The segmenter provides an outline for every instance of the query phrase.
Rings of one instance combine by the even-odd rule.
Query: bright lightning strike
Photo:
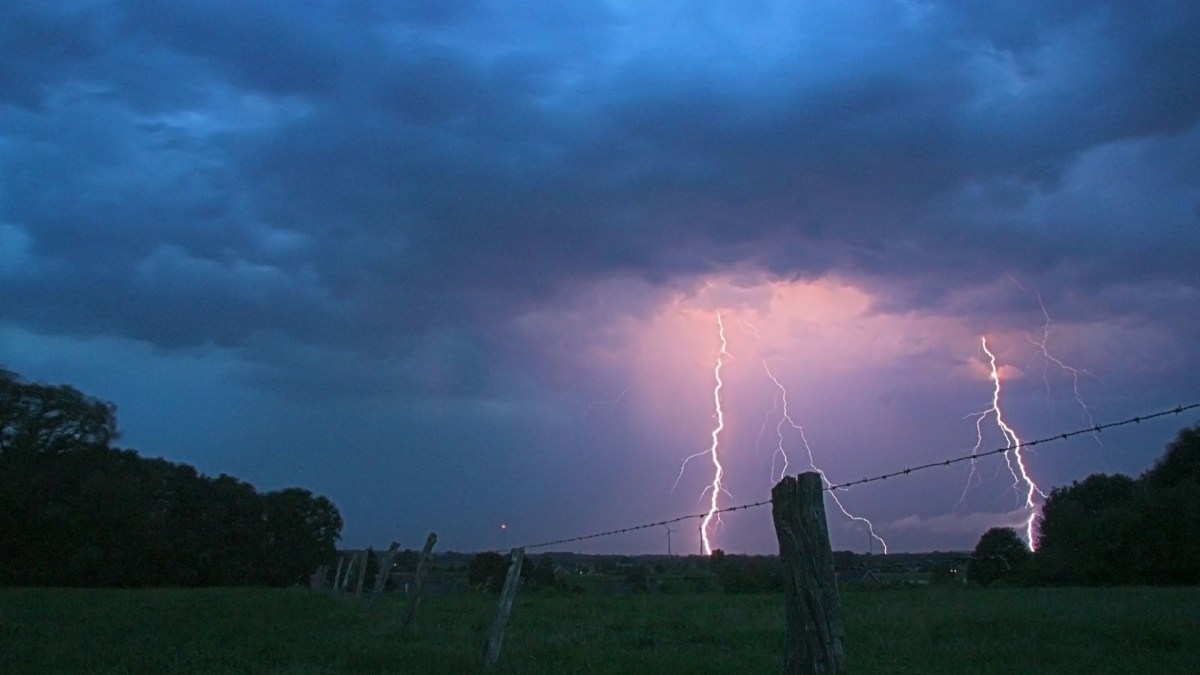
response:
[[[713,466],[713,480],[702,494],[709,494],[709,510],[701,522],[700,531],[703,553],[709,556],[712,552],[710,528],[714,519],[719,523],[719,494],[724,490],[722,482],[724,471],[719,454],[719,445],[720,435],[724,428],[724,415],[722,407],[721,391],[723,386],[721,371],[724,361],[724,357],[728,356],[727,344],[722,317],[719,311],[716,316],[721,347],[715,360],[714,373],[715,384],[713,391],[715,425],[711,433],[711,444],[708,450],[691,455],[685,459],[675,482],[676,487],[689,461],[695,458],[706,455],[710,458]]]
[[[989,361],[990,367],[990,378],[993,383],[992,406],[976,414],[977,441],[972,450],[972,455],[977,454],[983,443],[982,423],[990,415],[994,415],[996,423],[1010,450],[1004,453],[1008,468],[1013,477],[1013,489],[1020,494],[1022,485],[1025,486],[1024,508],[1030,511],[1025,527],[1027,544],[1031,551],[1035,549],[1034,527],[1037,516],[1037,506],[1033,495],[1038,495],[1044,500],[1046,496],[1032,479],[1029,474],[1022,451],[1022,442],[1016,433],[1004,420],[1000,404],[1001,394],[1001,380],[995,355],[988,348],[985,336],[981,336],[981,346]],[[973,460],[971,477],[975,477],[975,463]],[[969,486],[971,478],[967,479]]]
[[[771,482],[775,483],[786,475],[788,464],[788,457],[784,447],[783,431],[785,423],[798,433],[808,456],[810,467],[819,474],[826,488],[830,488],[832,484],[821,469],[816,466],[813,453],[802,426],[795,422],[788,411],[787,390],[772,373],[764,359],[763,365],[768,376],[779,390],[779,399],[781,403],[781,416],[776,426],[777,446],[772,458],[771,475]],[[847,517],[866,526],[871,538],[880,543],[884,554],[888,552],[887,542],[876,533],[870,520],[850,513],[841,502],[835,491],[826,490],[841,512]],[[782,467],[777,480],[774,473],[777,458],[781,458]]]

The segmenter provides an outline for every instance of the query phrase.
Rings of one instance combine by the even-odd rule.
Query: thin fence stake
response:
[[[373,549],[369,547],[364,554],[364,558],[360,568],[355,594],[357,596],[361,596],[370,560],[373,556]]]
[[[484,668],[490,668],[494,666],[499,658],[504,634],[513,603],[520,581],[520,574],[524,556],[524,548],[517,548],[512,550],[512,560],[501,595],[498,609],[484,646]]]
[[[822,481],[818,472],[806,472],[796,478],[784,477],[772,490],[773,516],[784,574],[786,635],[783,672],[787,675],[832,675],[845,673],[845,631],[824,507]]]
[[[323,588],[328,575],[329,565],[325,564],[326,565],[320,565],[310,578],[310,588],[313,590],[319,590]]]
[[[346,561],[345,556],[339,555],[337,569],[334,575],[332,589],[335,591],[339,589],[343,571],[343,568]]]
[[[405,625],[409,624],[414,617],[418,605],[420,601],[425,576],[428,570],[430,560],[433,548],[437,540],[437,534],[432,532],[427,537],[415,575],[414,580],[414,589],[403,623]]]
[[[350,580],[359,562],[360,554],[356,553],[350,556],[348,565],[343,576],[338,590],[344,591],[348,588]]]
[[[387,581],[390,575],[396,553],[400,543],[392,541],[386,553],[382,556],[372,592],[371,603],[375,603],[386,587]]]

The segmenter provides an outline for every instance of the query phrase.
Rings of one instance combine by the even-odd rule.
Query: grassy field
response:
[[[372,608],[354,598],[296,589],[126,590],[0,589],[0,673],[108,674],[213,673],[339,674],[344,673],[478,673],[481,647],[494,610],[495,596],[467,594],[427,597],[413,625],[402,627],[403,599],[389,598]],[[926,589],[844,593],[850,673],[1196,673],[1200,665],[1200,589]],[[526,594],[517,598],[498,673],[771,673],[780,671],[783,634],[781,597],[772,595],[682,595],[616,596]]]

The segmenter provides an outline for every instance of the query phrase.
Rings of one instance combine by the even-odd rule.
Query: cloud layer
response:
[[[1186,399],[1196,364],[1200,186],[1200,8],[1189,2],[964,3],[960,2],[579,2],[533,9],[500,2],[270,2],[94,0],[54,3],[14,0],[0,12],[0,294],[0,361],[34,376],[87,384],[139,414],[121,419],[142,448],[266,482],[310,481],[349,510],[353,537],[382,539],[381,527],[360,522],[397,495],[459,480],[479,497],[466,512],[480,519],[499,503],[525,515],[552,508],[565,486],[522,498],[521,490],[559,480],[581,462],[596,480],[593,499],[645,492],[704,436],[712,334],[698,333],[718,309],[775,334],[752,348],[800,380],[815,374],[871,392],[815,414],[837,423],[868,413],[862,401],[898,400],[953,422],[976,409],[926,391],[898,394],[908,383],[939,379],[965,388],[979,332],[1003,333],[1033,392],[1044,381],[1029,349],[1052,315],[1054,344],[1105,378],[1091,381],[1115,415]],[[195,413],[213,436],[197,441],[198,425],[175,406],[177,436],[154,421],[153,386],[113,371],[156,367],[206,377],[187,410],[218,410],[239,399],[246,418]],[[582,505],[568,509],[575,522],[538,522],[538,533],[687,507],[668,493],[620,514]],[[628,416],[601,430],[588,405],[613,400],[631,385]],[[897,519],[935,506],[915,503],[877,508]],[[462,546],[494,545],[481,530],[463,529]],[[1164,433],[1126,465],[1132,468],[1159,450]],[[805,343],[798,322],[806,313],[815,323]],[[919,445],[919,433],[880,430]],[[771,405],[769,388],[746,406]],[[667,410],[673,390],[690,404]],[[668,439],[679,447],[645,452]]]

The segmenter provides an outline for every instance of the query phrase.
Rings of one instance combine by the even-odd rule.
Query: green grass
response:
[[[496,605],[494,595],[438,595],[425,599],[413,625],[402,627],[403,598],[389,598],[372,608],[354,598],[299,590],[214,589],[180,590],[0,589],[0,673],[155,673],[265,673],[285,675],[479,672],[482,643]],[[927,589],[844,593],[849,669],[854,673],[1195,673],[1200,658],[1200,589]],[[770,595],[687,595],[613,596],[519,595],[506,636],[498,673],[771,673],[780,671],[783,636],[782,597]]]

